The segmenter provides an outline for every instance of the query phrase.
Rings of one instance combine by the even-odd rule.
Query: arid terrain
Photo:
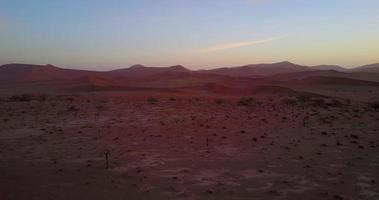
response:
[[[336,70],[313,68],[285,62],[270,65],[197,71],[191,71],[181,66],[165,68],[150,68],[139,66],[107,72],[98,72],[67,70],[51,66],[12,65],[0,67],[0,200],[40,200],[91,199],[95,200],[116,199],[303,199],[312,200],[329,199],[333,200],[379,199],[379,73],[366,70]]]

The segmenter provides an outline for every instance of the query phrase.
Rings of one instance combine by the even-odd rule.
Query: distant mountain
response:
[[[366,65],[352,69],[351,71],[358,72],[366,72],[375,73],[379,73],[379,63],[376,63],[372,64]]]
[[[326,76],[310,76],[312,77],[307,77],[303,79],[299,80],[293,80],[289,82],[293,84],[310,85],[336,85],[355,86],[372,86],[379,87],[379,82],[369,81],[349,78]]]
[[[168,67],[148,67],[141,65],[135,65],[128,68],[102,72],[67,69],[60,68],[52,65],[43,65],[11,64],[0,66],[0,85],[6,87],[10,84],[9,88],[18,87],[27,92],[70,91],[74,92],[107,91],[133,91],[148,90],[177,92],[186,91],[197,91],[223,94],[240,95],[262,94],[267,95],[271,94],[286,95],[311,95],[320,94],[329,96],[333,96],[335,91],[328,91],[329,86],[342,87],[345,89],[368,86],[370,90],[374,87],[379,87],[379,73],[373,73],[377,69],[377,65],[369,65],[350,70],[345,70],[341,67],[337,66],[327,65],[310,67],[295,64],[288,62],[282,62],[270,64],[259,64],[249,65],[232,68],[222,68],[206,70],[193,71],[179,65]],[[301,92],[297,91],[297,87],[302,87]]]
[[[133,85],[144,82],[148,85],[153,86],[166,86],[170,84],[178,85],[182,86],[188,84],[216,82],[220,80],[228,80],[230,84],[245,85],[250,83],[250,79],[261,79],[267,81],[283,81],[295,79],[301,79],[313,76],[336,77],[347,78],[379,82],[379,64],[368,65],[348,70],[339,66],[331,65],[324,65],[309,67],[287,62],[281,62],[269,64],[255,64],[229,68],[218,68],[214,69],[193,71],[179,65],[168,67],[149,67],[141,65],[134,65],[128,68],[102,72],[68,69],[61,68],[51,65],[11,64],[0,66],[0,82],[32,82],[45,81],[86,80],[86,83],[90,83],[96,85],[123,85],[128,84]]]
[[[155,75],[163,73],[177,73],[190,72],[190,70],[180,65],[173,66],[169,67],[148,67],[141,65],[134,65],[129,68],[115,70],[107,72],[107,76],[113,77],[132,78],[137,78]]]
[[[9,64],[0,66],[0,81],[24,82],[42,81],[59,80],[67,80],[76,79],[80,77],[97,74],[98,72],[87,71],[79,70],[64,69],[56,67],[52,65],[41,65],[19,64]]]
[[[297,80],[303,79],[309,77],[321,76],[326,77],[335,77],[346,78],[362,80],[379,82],[379,74],[375,73],[363,72],[343,72],[332,70],[317,70],[319,71],[314,71],[298,72],[288,73],[278,74],[271,76],[265,78],[270,80],[285,81],[292,80],[299,79]]]
[[[311,68],[315,70],[333,70],[342,72],[346,72],[349,71],[349,70],[340,66],[336,65],[318,65],[316,66],[312,66]]]
[[[232,76],[239,77],[257,77],[268,76],[276,74],[285,73],[297,72],[306,71],[311,71],[312,69],[308,67],[295,64],[288,62],[278,62],[280,63],[266,64],[255,64],[237,67],[227,68],[220,68],[209,70],[203,70],[198,72],[203,73],[208,73],[215,74]]]

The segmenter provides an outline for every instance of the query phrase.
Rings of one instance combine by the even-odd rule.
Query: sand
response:
[[[379,199],[379,161],[379,112],[366,103],[336,99],[342,103],[325,105],[312,102],[285,104],[277,97],[268,97],[257,98],[258,103],[248,106],[238,106],[239,97],[196,94],[140,92],[131,93],[118,92],[114,93],[87,93],[72,95],[61,95],[49,94],[46,98],[27,101],[11,100],[4,96],[0,103],[0,199],[11,200],[32,199],[163,199],[289,199]],[[109,168],[106,169],[105,151],[109,151]]]

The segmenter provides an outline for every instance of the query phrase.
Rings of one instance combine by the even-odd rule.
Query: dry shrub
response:
[[[336,99],[333,99],[332,101],[326,104],[327,106],[336,107],[340,107],[344,104],[342,102]]]
[[[325,107],[326,105],[325,100],[323,99],[314,99],[316,100],[312,100],[312,105],[318,107]]]
[[[147,100],[148,104],[153,105],[157,104],[158,103],[158,99],[157,99],[153,97],[149,97]]]
[[[30,94],[23,94],[21,95],[14,95],[9,98],[9,101],[14,102],[27,102],[33,100],[33,96]]]
[[[219,105],[227,103],[225,102],[227,101],[223,98],[216,98],[214,101],[214,103]]]
[[[310,97],[306,95],[300,95],[298,96],[297,97],[297,98],[299,102],[299,103],[304,104],[305,104],[311,101],[311,97]]]
[[[79,111],[79,108],[73,105],[71,106],[69,106],[68,109],[69,112],[75,112]]]
[[[281,104],[288,106],[294,106],[298,104],[298,101],[296,99],[292,98],[290,98],[286,97],[286,98],[281,99]]]
[[[255,98],[253,97],[241,97],[237,103],[237,105],[242,106],[253,106],[257,105],[257,102]]]
[[[372,106],[370,107],[377,111],[379,111],[379,101],[377,101],[372,103],[371,104],[370,106]]]

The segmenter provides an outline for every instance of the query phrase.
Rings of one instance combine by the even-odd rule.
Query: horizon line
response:
[[[113,68],[106,70],[107,69],[102,70],[90,69],[80,69],[78,68],[83,66],[72,67],[64,66],[60,66],[53,64],[47,63],[49,64],[42,64],[20,63],[16,62],[4,64],[1,64],[0,67],[2,67],[8,65],[23,65],[44,66],[51,66],[62,69],[67,69],[85,71],[89,71],[106,72],[118,70],[123,69],[129,69],[135,66],[139,66],[149,68],[168,68],[178,66],[180,66],[191,71],[196,71],[209,70],[227,68],[231,68],[244,67],[254,65],[268,65],[272,64],[289,63],[295,65],[312,68],[312,67],[329,66],[333,66],[342,68],[348,70],[354,69],[370,65],[379,64],[379,62],[375,62],[367,64],[356,66],[349,68],[339,65],[333,64],[329,64],[309,65],[305,65],[296,63],[289,61],[282,61],[278,62],[271,62],[253,63],[241,65],[234,66],[220,67],[214,66],[216,67],[205,68],[193,69],[189,68],[184,65],[179,64],[164,66],[152,66],[141,64],[133,64],[127,67],[119,67]]]

